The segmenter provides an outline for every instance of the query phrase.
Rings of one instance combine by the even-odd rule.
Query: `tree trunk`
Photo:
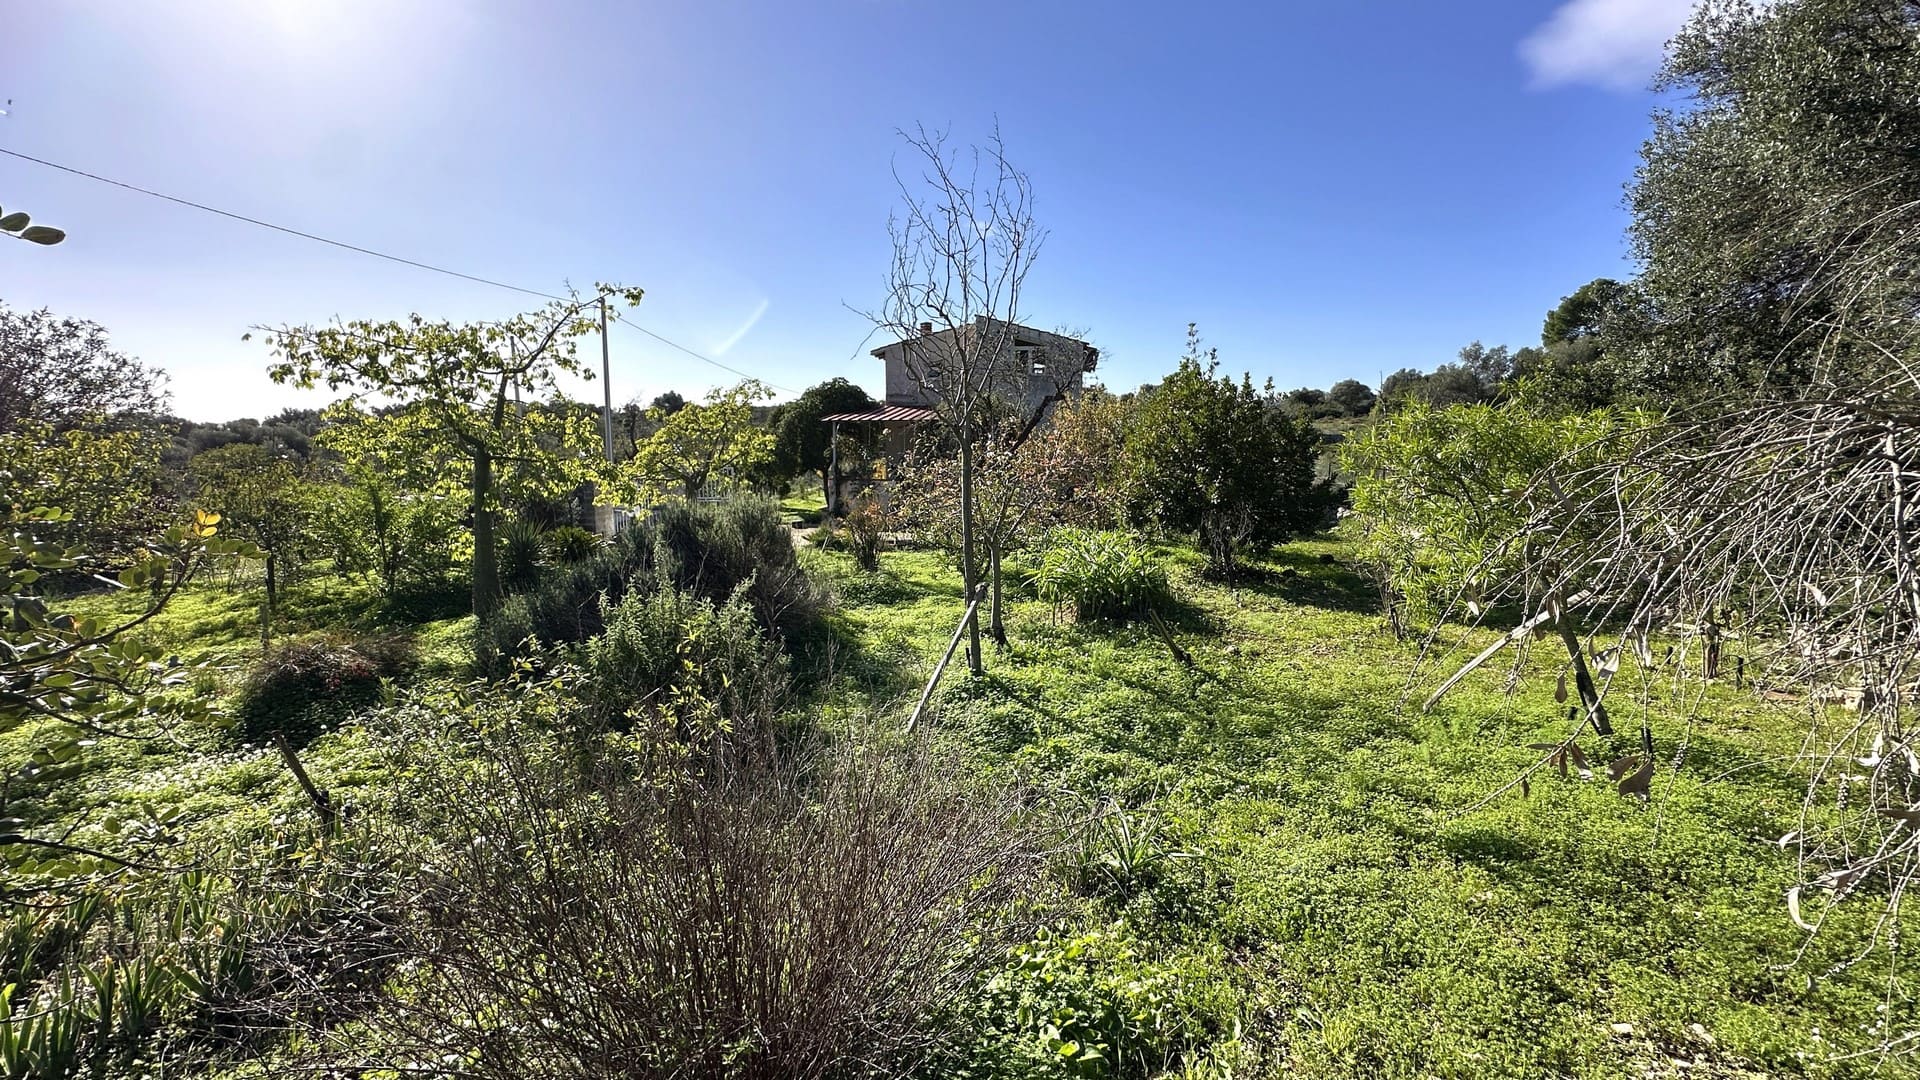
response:
[[[1559,623],[1559,633],[1569,654],[1575,677],[1576,688],[1584,708],[1592,721],[1596,733],[1603,736],[1611,736],[1613,732],[1608,715],[1587,666],[1583,649],[1572,627],[1569,614],[1563,613]]]
[[[961,470],[961,495],[962,567],[965,603],[971,604],[976,597],[976,574],[973,526],[973,458],[969,418],[963,401],[961,411],[960,438]],[[970,608],[971,616],[968,620],[968,668],[973,675],[981,675],[984,670],[977,608]]]
[[[263,654],[270,646],[271,630],[277,610],[276,557],[270,550],[265,553],[264,568],[266,599],[262,622],[262,634]]]
[[[473,461],[472,498],[474,554],[472,568],[472,605],[475,617],[484,624],[492,615],[498,599],[498,573],[494,534],[494,513],[492,507],[492,463],[490,451],[476,451]]]
[[[1007,647],[1008,641],[1002,617],[1001,558],[1000,545],[990,542],[988,546],[989,570],[991,597],[989,632],[994,641],[1002,648]]]

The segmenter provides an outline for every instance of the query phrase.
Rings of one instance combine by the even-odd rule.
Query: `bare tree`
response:
[[[1020,326],[1022,288],[1046,234],[1032,215],[1032,190],[1028,176],[1009,163],[997,129],[985,147],[949,148],[945,134],[920,128],[902,135],[921,169],[917,177],[895,172],[905,208],[888,223],[894,251],[883,305],[866,316],[905,348],[907,376],[935,403],[957,446],[961,477],[960,508],[961,560],[966,598],[978,596],[983,568],[977,559],[975,478],[981,440],[1009,417],[1017,418],[1014,438],[1023,440],[1087,367],[1089,350],[1072,338]],[[976,675],[983,670],[977,615],[968,625],[968,665]]]

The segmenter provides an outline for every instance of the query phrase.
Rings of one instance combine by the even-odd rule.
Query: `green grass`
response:
[[[57,781],[14,792],[9,810],[40,830],[65,834],[72,842],[112,848],[114,840],[101,829],[106,821],[153,812],[177,817],[182,834],[202,836],[253,829],[277,814],[305,813],[303,799],[275,750],[242,744],[230,731],[186,725],[140,741],[100,740],[89,752],[88,767],[73,781]],[[465,679],[470,662],[471,615],[416,621],[421,605],[399,610],[382,601],[370,583],[312,569],[283,589],[274,640],[320,631],[399,632],[412,636],[419,650],[418,679]],[[214,574],[179,595],[138,633],[187,660],[210,663],[213,672],[194,692],[228,700],[261,649],[259,619],[265,593],[256,580],[231,581]],[[300,754],[323,784],[354,786],[380,777],[363,774],[353,762],[360,733],[349,727],[315,741]],[[29,724],[0,735],[0,770],[15,771],[49,738],[48,726]],[[116,592],[87,595],[63,604],[61,609],[105,617],[140,612],[145,597]],[[426,608],[464,606],[464,595],[457,588],[448,602],[427,604]]]
[[[1187,671],[1149,631],[1057,625],[1047,604],[1017,599],[1008,620],[1013,643],[980,680],[950,675],[940,699],[939,730],[995,763],[1079,798],[1108,798],[1158,816],[1203,867],[1116,908],[1129,931],[1170,964],[1206,955],[1231,984],[1243,1039],[1265,1070],[1347,1077],[1878,1075],[1875,1058],[1839,1059],[1874,1045],[1883,1002],[1895,1017],[1914,1017],[1912,984],[1889,976],[1885,954],[1820,978],[1859,949],[1877,900],[1860,896],[1808,944],[1782,904],[1796,868],[1770,841],[1792,827],[1804,788],[1778,761],[1798,752],[1803,722],[1716,687],[1698,723],[1661,701],[1652,712],[1659,771],[1649,806],[1617,794],[1610,783],[1537,775],[1526,799],[1516,790],[1471,810],[1537,757],[1524,744],[1565,737],[1550,658],[1542,655],[1508,696],[1503,663],[1475,675],[1427,715],[1417,706],[1440,673],[1430,666],[1414,678],[1418,647],[1393,639],[1338,542],[1292,544],[1268,563],[1265,582],[1232,591],[1199,580],[1191,552],[1175,551],[1177,593],[1194,608],[1179,637],[1198,663]],[[959,615],[959,581],[939,555],[890,552],[870,585],[839,555],[817,557],[843,585],[842,629],[869,652],[909,661],[921,679]],[[1622,717],[1618,738],[1584,737],[1586,753],[1601,762],[1637,747],[1637,718]]]
[[[1543,653],[1507,694],[1504,663],[1489,664],[1428,714],[1417,706],[1440,672],[1390,633],[1340,541],[1293,543],[1262,563],[1261,579],[1234,591],[1203,580],[1191,549],[1163,548],[1182,607],[1174,629],[1196,666],[1183,667],[1149,628],[1073,626],[1015,583],[1008,622],[1013,643],[978,680],[953,667],[938,698],[932,730],[988,767],[1024,777],[1048,801],[1106,812],[1136,845],[1005,974],[964,1007],[983,1015],[980,1058],[952,1071],[979,1076],[1075,1076],[1054,1045],[1107,1027],[1163,1054],[1151,1067],[1330,1077],[1904,1076],[1904,1064],[1843,1055],[1874,1046],[1876,1022],[1912,1023],[1915,991],[1879,954],[1849,967],[1880,898],[1858,896],[1809,944],[1781,903],[1796,868],[1770,841],[1792,827],[1805,790],[1790,768],[1805,724],[1724,687],[1710,687],[1699,719],[1662,700],[1651,711],[1659,771],[1650,806],[1619,796],[1608,783],[1537,775],[1528,798],[1513,790],[1474,810],[1536,757],[1524,744],[1565,736],[1550,657]],[[839,593],[831,661],[840,679],[808,708],[903,718],[959,616],[961,587],[949,558],[932,552],[884,552],[877,573],[855,570],[848,555],[805,550],[801,558]],[[189,833],[249,829],[304,808],[277,756],[197,730],[166,741],[98,747],[100,767],[36,800],[35,826],[177,810]],[[362,583],[317,574],[288,589],[282,633],[407,626],[423,651],[422,679],[464,679],[469,618],[406,624]],[[184,655],[240,666],[257,654],[259,590],[208,583],[183,596],[149,630]],[[351,725],[302,751],[316,781],[348,799],[385,781]],[[1582,739],[1596,762],[1635,748],[1637,719],[1622,715],[1615,740]],[[0,764],[18,764],[36,736],[27,728],[0,737]],[[128,597],[88,598],[93,611],[127,610]],[[1091,866],[1113,848],[1081,853]]]
[[[812,474],[803,474],[794,480],[792,488],[779,502],[781,516],[789,521],[803,517],[817,517],[825,508],[825,494],[816,476]]]

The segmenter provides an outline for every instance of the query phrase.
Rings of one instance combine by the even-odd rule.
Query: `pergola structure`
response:
[[[871,425],[866,430],[879,433],[886,450],[897,451],[888,456],[902,456],[911,447],[908,435],[912,426],[937,419],[937,411],[931,408],[906,405],[883,405],[871,409],[827,415],[821,421],[832,424],[830,436],[830,476],[828,513],[838,513],[840,509],[839,435],[841,422]],[[878,478],[867,477],[869,483]]]

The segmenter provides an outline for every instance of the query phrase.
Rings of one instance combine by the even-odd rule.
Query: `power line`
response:
[[[609,310],[614,319],[668,346],[703,362],[747,379],[758,379],[754,375],[708,357],[660,335],[649,329],[627,319],[619,312]],[[763,380],[759,380],[770,388],[798,395],[799,391]]]
[[[419,269],[540,298],[571,303],[569,298],[395,255],[226,210],[1,147],[1,154],[186,207],[286,234]],[[630,320],[618,312],[609,310],[613,318],[671,348],[715,367],[749,379],[757,377],[699,353]],[[799,392],[761,379],[768,387],[790,393]]]
[[[486,285],[547,299],[566,301],[563,297],[394,255],[240,214],[117,180],[0,147],[0,153],[74,175],[223,217],[389,261]]]

